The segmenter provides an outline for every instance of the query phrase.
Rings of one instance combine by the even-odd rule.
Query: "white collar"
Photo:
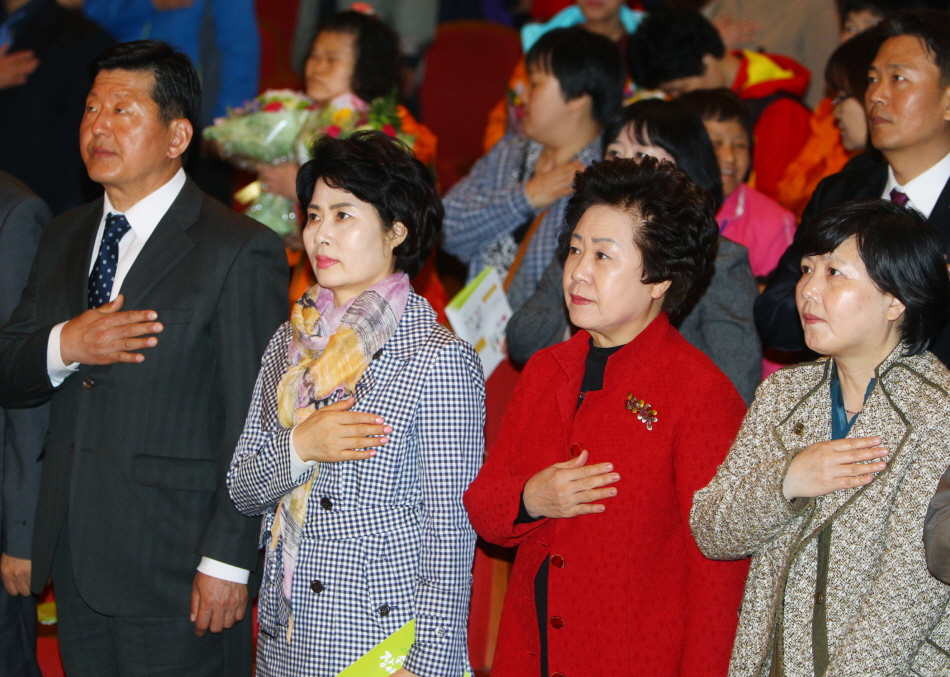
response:
[[[888,177],[882,199],[890,199],[890,191],[895,188],[908,196],[910,205],[922,213],[925,217],[929,217],[934,208],[939,197],[950,178],[950,152],[937,163],[902,187],[896,180],[892,167],[888,164]]]
[[[186,174],[181,167],[174,176],[167,183],[136,203],[124,213],[134,234],[142,240],[147,240],[176,199],[184,186],[186,181]],[[103,221],[110,212],[121,213],[113,207],[107,193],[104,195],[103,214]]]

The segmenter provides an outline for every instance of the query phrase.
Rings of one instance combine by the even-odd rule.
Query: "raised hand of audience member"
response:
[[[262,185],[262,190],[296,201],[296,179],[300,166],[293,162],[285,162],[277,165],[261,164],[257,166],[258,177]]]
[[[39,65],[39,61],[31,50],[19,50],[8,54],[9,46],[2,46],[0,50],[0,89],[18,86],[26,83],[29,77]]]
[[[560,198],[570,195],[573,189],[573,182],[575,174],[579,171],[583,171],[584,165],[576,160],[557,166],[553,158],[545,158],[542,154],[535,167],[535,173],[525,186],[525,194],[532,207],[536,209],[542,209],[548,207]]]

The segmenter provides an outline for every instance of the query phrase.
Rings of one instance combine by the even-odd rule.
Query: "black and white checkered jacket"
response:
[[[483,455],[484,381],[478,356],[470,346],[436,323],[434,313],[426,301],[412,292],[398,327],[357,385],[355,411],[374,412],[394,428],[389,440],[372,459],[321,465],[311,492],[292,588],[294,627],[290,644],[278,613],[283,575],[281,564],[265,567],[259,605],[258,676],[334,676],[414,617],[416,621],[416,638],[403,667],[421,676],[461,676],[468,667],[466,631],[475,538],[461,498],[478,471]],[[261,547],[267,544],[276,506],[284,495],[309,479],[311,473],[292,479],[288,430],[277,423],[277,385],[285,371],[291,330],[288,322],[277,331],[264,356],[244,431],[237,446],[227,480],[231,497],[244,515],[263,515]]]

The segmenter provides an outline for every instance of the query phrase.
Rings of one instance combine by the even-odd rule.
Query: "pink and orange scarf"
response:
[[[352,300],[336,308],[331,290],[314,285],[296,302],[291,315],[292,338],[288,346],[287,369],[277,389],[278,419],[282,427],[291,428],[305,420],[320,407],[354,393],[356,386],[376,354],[394,333],[408,302],[410,283],[406,273],[397,272],[374,285]],[[291,641],[293,626],[291,599],[292,581],[307,511],[308,498],[317,473],[315,469],[310,479],[283,497],[276,510],[267,556],[270,564],[275,566],[277,546],[282,542],[283,585],[282,596],[288,620],[287,641]]]

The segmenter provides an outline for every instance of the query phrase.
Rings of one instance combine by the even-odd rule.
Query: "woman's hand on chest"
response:
[[[301,460],[328,463],[366,459],[376,455],[377,451],[371,448],[387,444],[389,440],[386,436],[394,430],[380,417],[372,413],[347,411],[355,404],[355,398],[348,398],[326,406],[314,412],[293,430],[292,437],[294,449]]]
[[[866,437],[826,441],[809,446],[798,453],[789,465],[782,487],[786,500],[823,496],[837,490],[865,485],[871,482],[876,474],[888,467],[885,461],[866,463],[871,460],[888,456],[890,451],[880,446],[882,440],[877,437]]]
[[[531,517],[567,518],[579,515],[603,512],[606,506],[594,502],[617,495],[617,488],[607,486],[620,480],[619,474],[613,472],[613,465],[609,463],[585,465],[588,458],[588,451],[583,449],[574,459],[547,467],[536,474],[526,483],[523,493],[523,499],[526,510]]]

